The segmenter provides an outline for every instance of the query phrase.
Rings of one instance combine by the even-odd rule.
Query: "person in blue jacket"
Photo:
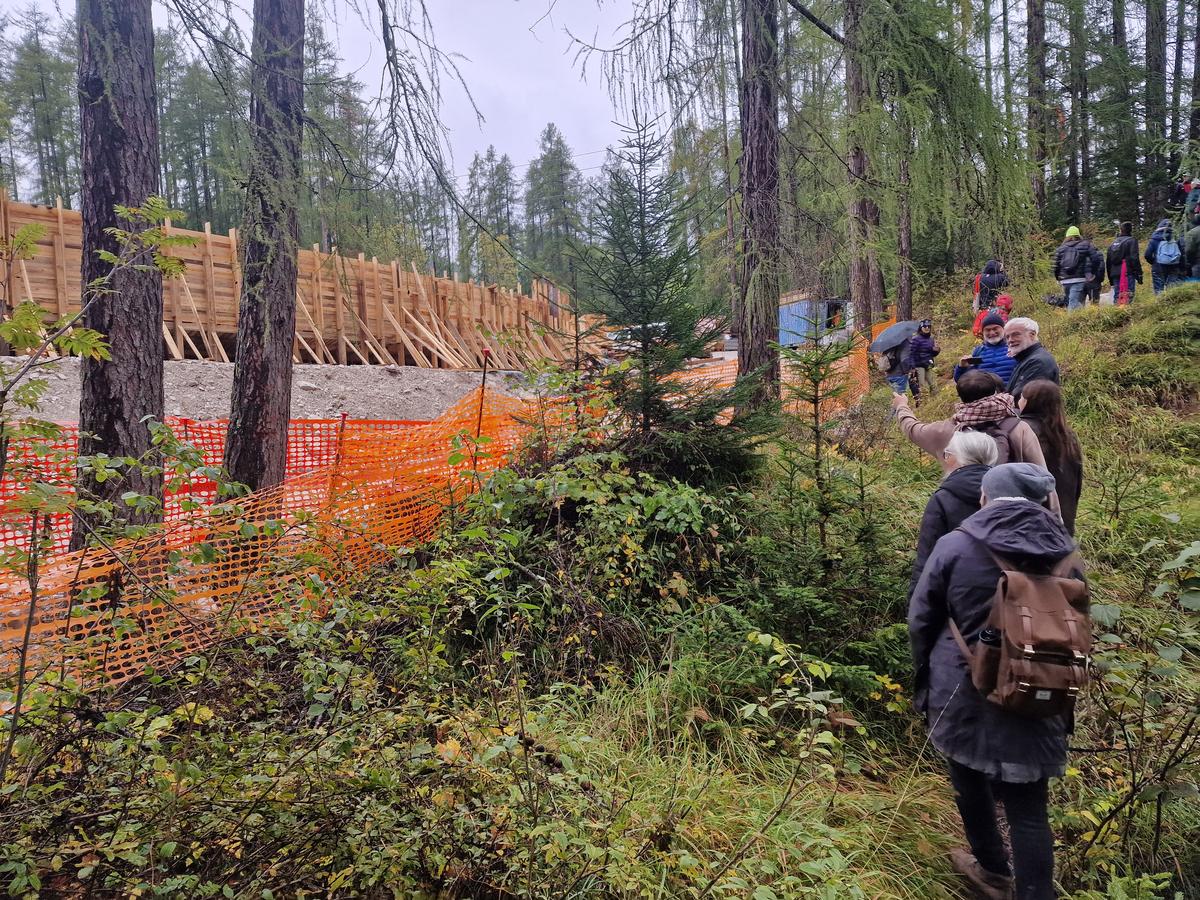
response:
[[[963,358],[953,371],[953,377],[956,382],[964,372],[977,368],[982,371],[994,373],[1006,384],[1017,364],[1015,359],[1009,356],[1004,338],[1005,321],[997,312],[993,311],[986,316],[982,323],[983,342],[975,348],[969,356]],[[972,358],[980,358],[981,362],[977,364],[970,364],[966,361]]]
[[[1144,258],[1151,266],[1153,292],[1157,295],[1165,289],[1177,283],[1184,274],[1186,261],[1183,257],[1182,248],[1173,233],[1171,219],[1165,218],[1159,222],[1146,247]]]

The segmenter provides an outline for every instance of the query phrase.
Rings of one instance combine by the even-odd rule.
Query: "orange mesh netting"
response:
[[[0,509],[5,509],[20,491],[36,481],[71,490],[75,477],[78,425],[60,425],[59,436],[15,443],[10,449],[8,474],[0,484]],[[292,420],[289,424],[286,470],[288,478],[336,464],[343,435],[388,432],[429,424],[420,420],[349,420],[344,418]],[[223,457],[228,420],[199,421],[180,417],[167,417],[165,422],[177,436],[202,452],[204,466],[220,467]],[[190,480],[184,488],[164,497],[164,519],[172,523],[187,514],[181,501],[186,498],[206,503],[215,499],[215,486],[210,480],[196,477]],[[0,547],[30,547],[26,520],[22,517],[17,519],[0,518]],[[71,530],[69,513],[51,515],[49,525],[55,553],[67,550]]]
[[[387,430],[346,427],[334,445],[341,447],[336,462],[289,477],[281,486],[181,516],[148,538],[117,543],[110,552],[101,547],[57,555],[45,563],[39,579],[29,662],[32,675],[62,669],[90,686],[119,682],[202,650],[223,634],[254,632],[286,615],[319,610],[331,584],[344,582],[387,559],[391,548],[426,540],[448,504],[461,499],[476,486],[469,446],[451,465],[455,435],[474,435],[477,424],[490,441],[479,448],[475,461],[481,472],[500,466],[520,440],[524,402],[489,391],[481,404],[478,389],[433,422]],[[7,575],[0,583],[0,646],[5,674],[14,673],[29,606],[29,588],[24,581]]]
[[[199,478],[167,503],[166,526],[146,538],[68,553],[56,553],[43,563],[38,582],[28,661],[31,678],[65,674],[90,687],[116,684],[200,652],[224,636],[258,631],[291,616],[320,613],[332,588],[389,559],[394,549],[430,539],[445,510],[477,488],[480,474],[502,466],[529,430],[526,421],[553,419],[564,409],[556,403],[540,410],[531,402],[476,389],[435,421],[424,423],[329,421],[293,423],[289,436],[288,477],[282,485],[235,500],[215,503],[213,482]],[[9,682],[15,672],[31,604],[26,581],[9,574],[0,578],[0,671]],[[202,448],[206,463],[220,464],[225,423],[177,420],[178,435]],[[866,348],[859,346],[845,364],[849,385],[838,405],[857,401],[869,387]],[[735,360],[688,371],[684,380],[731,384],[736,375]],[[70,483],[75,459],[66,452],[45,471],[46,479]],[[66,543],[69,523],[51,518],[55,548]],[[23,530],[11,527],[0,539],[12,546],[28,546]],[[201,509],[183,509],[181,495],[205,502]],[[74,433],[68,432],[59,450],[74,451]],[[472,457],[472,436],[478,433],[487,439]]]

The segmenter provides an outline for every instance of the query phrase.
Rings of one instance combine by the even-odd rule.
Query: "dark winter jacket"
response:
[[[911,338],[906,340],[897,347],[884,352],[890,364],[889,369],[885,372],[885,376],[892,377],[903,375],[908,375],[911,370],[910,355]]]
[[[1014,400],[1019,400],[1021,392],[1027,383],[1034,380],[1045,379],[1060,384],[1060,373],[1058,364],[1052,355],[1041,344],[1037,343],[1025,349],[1014,357],[1016,365],[1007,383],[1007,392],[1013,396]]]
[[[989,260],[979,278],[979,307],[984,308],[993,306],[997,298],[1005,287],[1010,283],[1006,275],[1001,269],[999,261]]]
[[[985,700],[971,683],[966,663],[948,627],[952,616],[969,645],[974,645],[989,613],[1001,571],[983,547],[988,547],[1024,571],[1047,572],[1076,548],[1074,542],[1056,515],[1030,501],[996,500],[937,542],[909,603],[908,622],[916,679],[913,701],[929,720],[931,742],[947,757],[1001,780],[1033,780],[1026,775],[1032,769],[1044,777],[1062,771],[1066,757],[1068,724],[1064,716],[1038,719],[1014,715]],[[1027,777],[1011,777],[1015,770]]]
[[[1200,263],[1200,226],[1195,226],[1186,232],[1182,242],[1183,259],[1189,266],[1194,266]]]
[[[1194,182],[1191,192],[1189,192],[1185,201],[1185,220],[1190,219],[1200,202],[1200,184]]]
[[[1100,273],[1095,269],[1094,256],[1096,250],[1092,242],[1084,238],[1074,238],[1066,241],[1056,249],[1053,269],[1054,279],[1060,282],[1085,281],[1091,276],[1098,277]],[[1068,268],[1068,255],[1074,254],[1074,264]]]
[[[938,540],[959,526],[968,517],[979,511],[982,478],[989,469],[987,465],[973,464],[958,468],[947,475],[928,501],[921,523],[915,559],[910,581],[909,596],[914,592],[926,563]]]
[[[1115,288],[1119,288],[1122,262],[1126,264],[1127,277],[1131,283],[1142,283],[1143,277],[1137,239],[1131,236],[1118,236],[1108,249],[1106,256],[1106,265],[1108,280]]]
[[[1171,271],[1182,268],[1186,262],[1187,258],[1184,254],[1179,264],[1175,265],[1159,265],[1156,260],[1159,245],[1165,240],[1174,240],[1173,230],[1170,219],[1162,219],[1148,242],[1144,255],[1145,260],[1154,268]]]
[[[1038,438],[1046,461],[1046,467],[1055,478],[1061,516],[1064,524],[1071,535],[1075,535],[1075,523],[1082,486],[1083,472],[1082,460],[1072,462],[1050,452],[1050,449],[1042,439],[1042,421],[1040,417],[1022,413],[1021,420],[1027,422]]]
[[[932,365],[934,358],[941,352],[931,335],[927,335],[917,332],[909,341],[909,363],[911,369],[922,368]]]

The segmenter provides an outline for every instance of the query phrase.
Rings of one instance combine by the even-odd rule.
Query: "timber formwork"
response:
[[[535,280],[528,295],[500,287],[422,273],[412,263],[322,252],[316,245],[298,253],[297,313],[293,357],[302,363],[408,365],[433,368],[471,369],[481,367],[487,349],[493,366],[518,369],[537,359],[563,360],[573,357],[577,322],[567,295],[548,282]],[[164,281],[163,345],[165,358],[231,361],[236,335],[240,279],[237,231],[216,235],[206,222],[202,232],[168,226],[171,234],[191,236],[194,245],[171,249],[186,265],[184,277]],[[79,310],[81,287],[81,215],[61,204],[49,207],[13,202],[0,187],[0,234],[7,242],[23,225],[36,224],[43,229],[34,255],[27,259],[4,259],[0,269],[0,296],[8,309],[25,300],[34,300],[56,317]]]

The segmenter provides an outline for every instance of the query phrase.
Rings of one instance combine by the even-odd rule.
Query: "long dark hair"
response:
[[[1073,463],[1082,462],[1082,448],[1076,436],[1067,422],[1060,385],[1048,380],[1038,379],[1025,384],[1021,395],[1025,402],[1023,413],[1039,419],[1041,423],[1040,439],[1047,457]]]

